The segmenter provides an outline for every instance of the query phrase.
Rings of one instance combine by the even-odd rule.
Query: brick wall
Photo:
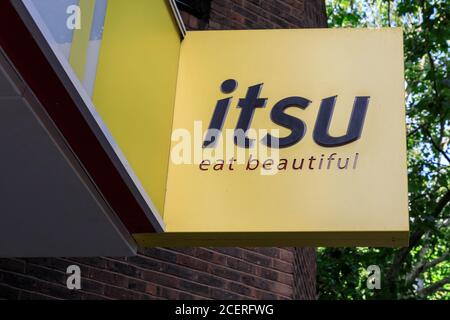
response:
[[[45,258],[21,259],[0,259],[0,298],[9,299],[225,299],[315,299],[315,249],[298,249],[297,253],[292,248],[256,248],[252,249],[236,248],[191,248],[177,249],[153,248],[142,250],[136,257],[120,258]],[[81,290],[70,291],[66,287],[66,273],[67,267],[74,264],[80,266],[82,275]],[[296,256],[301,256],[300,264],[295,265]]]
[[[314,248],[187,248],[181,249],[153,248],[141,250],[137,256],[126,258],[80,258],[0,259],[0,299],[316,299],[316,254]],[[212,0],[209,19],[199,19],[185,12],[182,15],[188,29],[246,29],[326,27],[326,19],[324,1],[320,0]],[[82,289],[78,291],[71,291],[66,288],[66,268],[73,264],[80,265],[82,274]]]
[[[182,12],[183,18],[187,27],[191,30],[202,29],[258,29],[301,28],[322,28],[327,27],[326,9],[324,0],[212,0],[211,7],[208,21],[204,19],[199,19],[185,12]]]
[[[298,300],[312,300],[317,298],[316,279],[317,275],[316,252],[315,248],[294,248],[293,275],[293,299]]]

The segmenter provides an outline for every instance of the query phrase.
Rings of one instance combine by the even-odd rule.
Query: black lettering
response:
[[[271,118],[273,122],[290,130],[291,130],[291,134],[286,137],[280,138],[274,137],[268,134],[263,138],[262,143],[269,147],[272,147],[278,145],[279,148],[285,148],[293,145],[300,141],[304,136],[306,132],[306,124],[301,120],[283,112],[290,107],[297,107],[301,109],[306,109],[312,101],[301,97],[288,97],[278,102],[273,108],[271,112]]]
[[[245,134],[249,128],[256,108],[264,108],[266,104],[267,100],[266,98],[259,98],[260,92],[263,84],[260,84],[249,87],[245,98],[239,100],[238,107],[242,109],[236,126],[235,133],[235,137],[234,141],[236,145],[242,147],[246,148],[250,148],[253,142],[252,140],[245,136]],[[244,133],[244,139],[239,139],[237,135],[242,133]]]
[[[359,96],[355,98],[355,100],[347,132],[345,135],[338,137],[332,137],[329,133],[329,129],[337,97],[336,95],[322,100],[319,112],[314,129],[313,137],[316,143],[324,147],[335,147],[345,145],[358,140],[361,136],[368,107],[370,97],[365,97]]]
[[[203,148],[214,148],[217,142],[219,134],[220,134],[224,124],[228,110],[232,97],[228,98],[222,99],[217,102],[209,127],[203,144]],[[222,83],[221,87],[221,91],[226,94],[232,93],[237,87],[237,81],[233,79],[228,79]]]

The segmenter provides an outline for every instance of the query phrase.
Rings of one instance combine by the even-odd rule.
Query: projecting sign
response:
[[[408,243],[408,205],[402,31],[398,29],[328,29],[294,30],[189,31],[181,44],[171,135],[158,137],[171,141],[164,202],[159,209],[165,224],[165,234],[135,234],[134,238],[143,246],[164,245],[240,245],[245,246],[272,245],[299,245],[402,246]],[[149,126],[157,123],[159,119],[149,119]],[[147,106],[158,112],[159,105]],[[125,137],[128,132],[117,132]]]

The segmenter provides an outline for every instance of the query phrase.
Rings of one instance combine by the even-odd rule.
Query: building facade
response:
[[[96,258],[0,258],[0,299],[316,299],[316,256],[314,248],[199,248],[160,248],[140,249],[135,257],[119,258],[106,257]],[[318,28],[327,27],[324,0],[213,0],[211,1],[178,1],[185,26],[191,30],[214,29]],[[82,275],[81,290],[68,290],[66,286],[66,270],[69,265],[80,265]]]

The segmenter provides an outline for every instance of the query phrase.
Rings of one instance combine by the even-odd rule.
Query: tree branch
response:
[[[440,93],[436,77],[436,70],[435,63],[430,51],[428,49],[427,52],[427,56],[429,60],[430,66],[432,72],[433,78],[433,90],[434,88],[436,98],[438,99],[440,95]]]
[[[409,137],[416,133],[418,131],[420,131],[424,129],[427,129],[427,125],[426,124],[422,124],[420,125],[412,130],[413,131],[409,131],[407,135]]]
[[[403,262],[406,258],[411,250],[416,246],[417,246],[420,241],[422,237],[426,232],[426,230],[420,228],[414,232],[410,237],[409,246],[401,249],[395,254],[393,259],[392,266],[388,272],[386,278],[389,282],[394,280],[398,275]],[[437,217],[440,213],[450,201],[450,190],[447,191],[441,198],[437,203],[435,208],[432,213],[432,217]]]
[[[431,72],[432,72],[433,80],[432,78],[433,83],[433,87],[435,94],[436,99],[439,100],[440,94],[439,86],[437,82],[436,75],[436,65],[431,53],[431,49],[428,40],[425,41],[426,45],[426,54],[429,60]],[[426,1],[422,1],[421,5],[422,9],[422,18],[426,27],[429,28],[430,21],[429,16],[430,12],[426,6]]]
[[[424,288],[417,291],[417,295],[420,297],[425,297],[430,295],[441,289],[442,289],[443,286],[449,283],[450,283],[450,277],[447,277],[443,279],[434,283],[429,286]]]
[[[389,0],[387,0],[387,8],[388,12],[387,10],[388,20],[388,27],[391,27],[391,1]]]
[[[430,141],[435,149],[444,156],[449,163],[450,163],[450,156],[442,149],[440,147],[434,140],[431,135],[431,134],[427,128],[425,131],[425,133],[429,138]]]
[[[448,219],[445,219],[443,223],[438,227],[440,228],[445,228],[449,226],[450,224],[450,218],[446,218]]]
[[[450,252],[446,252],[441,256],[440,257],[428,262],[420,262],[407,277],[406,280],[408,282],[413,282],[420,274],[437,265],[445,261],[447,261],[447,258],[450,257]]]

